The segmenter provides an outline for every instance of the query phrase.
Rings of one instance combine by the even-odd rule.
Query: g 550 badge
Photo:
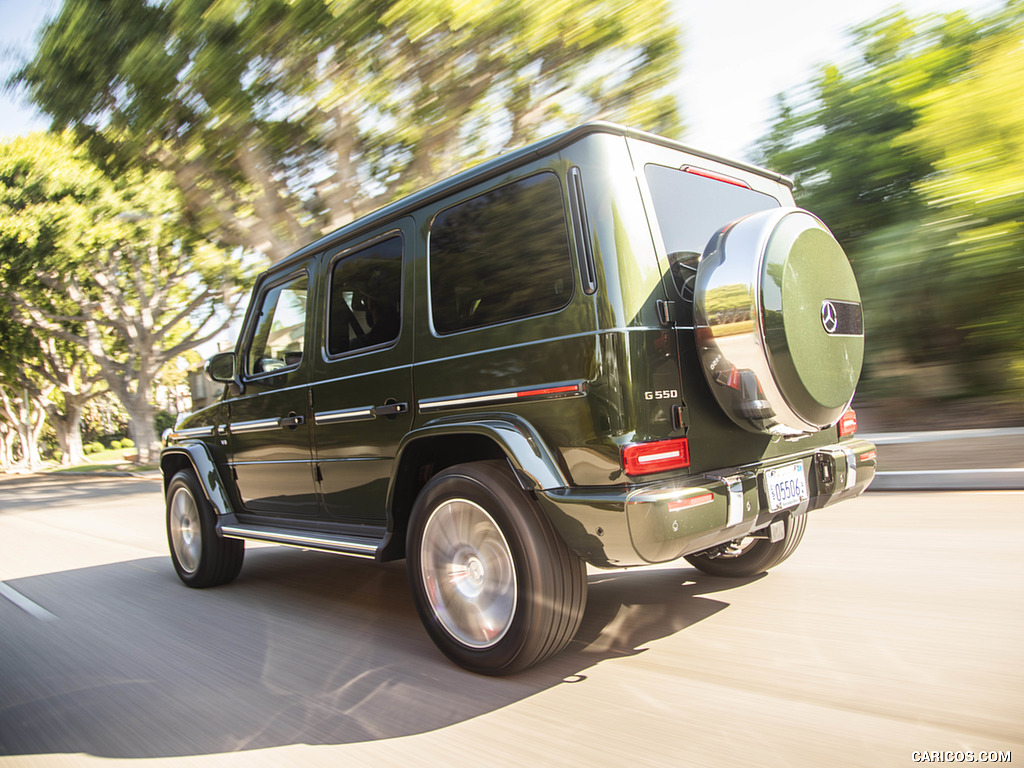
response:
[[[643,394],[645,400],[667,400],[678,399],[679,395],[678,390],[672,389],[667,390],[663,390],[645,391]]]

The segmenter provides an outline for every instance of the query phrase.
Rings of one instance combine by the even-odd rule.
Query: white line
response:
[[[0,594],[14,604],[26,612],[38,619],[46,621],[58,619],[56,616],[15,590],[4,582],[0,581]]]

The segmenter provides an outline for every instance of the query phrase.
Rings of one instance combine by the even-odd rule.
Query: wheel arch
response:
[[[465,417],[438,419],[408,433],[399,446],[388,494],[387,505],[391,535],[383,559],[398,559],[405,556],[405,534],[413,504],[420,491],[432,477],[442,470],[458,464],[489,459],[503,459],[507,461],[517,481],[524,490],[531,491],[566,487],[568,482],[554,455],[527,421],[512,414],[487,414],[478,418]]]
[[[169,446],[161,451],[160,464],[163,479],[163,486],[165,495],[171,480],[176,473],[184,469],[193,471],[207,499],[218,516],[234,513],[227,489],[219,470],[207,446],[199,442]]]

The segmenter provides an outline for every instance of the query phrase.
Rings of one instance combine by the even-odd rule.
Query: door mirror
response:
[[[224,352],[215,355],[207,361],[205,369],[206,375],[215,382],[224,383],[230,383],[234,381],[235,377],[235,356],[234,352]]]

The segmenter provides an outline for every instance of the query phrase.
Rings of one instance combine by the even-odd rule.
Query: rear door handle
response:
[[[390,403],[374,407],[374,415],[387,417],[402,414],[407,412],[409,408],[408,403]]]
[[[281,428],[287,428],[294,429],[304,423],[304,417],[300,415],[290,414],[289,416],[280,418],[278,423]]]

